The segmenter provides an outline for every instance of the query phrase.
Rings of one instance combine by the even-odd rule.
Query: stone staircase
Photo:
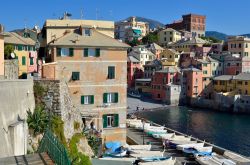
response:
[[[10,157],[2,158],[0,158],[0,165],[54,165],[54,163],[51,159],[47,153],[40,153],[42,154],[37,153],[35,154],[23,155]]]

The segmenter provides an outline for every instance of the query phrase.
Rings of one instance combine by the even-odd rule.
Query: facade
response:
[[[164,48],[163,48],[157,44],[156,43],[152,43],[151,45],[150,43],[148,50],[149,50],[154,54],[155,54],[156,59],[160,59],[160,55],[164,50]]]
[[[4,44],[7,45],[13,45],[15,50],[14,49],[15,58],[18,59],[19,73],[18,72],[19,78],[25,79],[29,77],[33,76],[33,73],[37,72],[37,52],[35,49],[35,41],[30,38],[27,36],[21,36],[18,34],[14,32],[8,32],[4,38]]]
[[[219,92],[223,92],[223,93],[227,92],[231,92],[235,90],[235,85],[232,80],[233,80],[234,77],[231,75],[223,75],[215,77],[213,79],[213,85],[214,91]]]
[[[123,41],[124,42],[131,41],[135,39],[138,40],[142,39],[142,37],[146,36],[149,32],[149,24],[146,22],[141,22],[136,20],[136,17],[130,17],[128,21],[126,20],[127,21],[116,22],[115,25],[115,38]]]
[[[126,140],[126,111],[127,105],[126,101],[127,79],[127,50],[129,46],[114,39],[109,36],[105,35],[94,28],[85,28],[82,25],[80,28],[64,35],[64,36],[48,45],[49,52],[47,58],[49,62],[43,65],[43,71],[42,78],[54,79],[66,82],[68,86],[73,105],[75,105],[80,112],[84,125],[84,121],[89,121],[95,129],[100,132],[103,142],[110,141],[120,141],[125,144]]]
[[[3,79],[4,77],[4,37],[1,33],[0,31],[0,79]]]
[[[177,67],[172,66],[165,69],[155,72],[155,74],[152,78],[151,85],[151,94],[153,99],[157,100],[166,101],[166,93],[167,95],[166,89],[166,85],[169,84],[180,84],[181,82],[180,71],[181,70]]]
[[[165,102],[167,103],[165,104],[172,105],[177,105],[175,106],[179,105],[182,99],[182,89],[181,85],[169,84],[167,84],[166,87],[166,97],[164,101]]]
[[[228,37],[228,51],[232,53],[233,54],[238,54],[242,57],[247,56],[245,57],[250,57],[250,38],[248,38],[241,36],[230,36],[232,37]]]
[[[140,93],[148,93],[148,95],[151,91],[151,79],[149,78],[143,78],[141,79],[136,79],[135,82],[135,90],[136,90]]]
[[[128,53],[129,56],[133,56],[139,60],[141,65],[143,66],[144,65],[149,61],[151,61],[155,59],[156,58],[155,55],[156,54],[154,54],[149,50],[147,49],[145,45],[138,45],[140,46],[136,46],[131,49],[133,50]]]
[[[162,64],[160,60],[155,59],[155,60],[147,62],[143,67],[144,67],[144,78],[150,78],[150,79],[154,76],[155,72],[161,70],[162,68]]]
[[[185,96],[189,99],[194,98],[196,98],[201,95],[203,89],[202,88],[202,71],[198,69],[193,67],[189,67],[189,68],[182,69],[183,77],[182,83],[183,91],[183,96]]]
[[[139,60],[132,56],[128,56],[127,59],[127,80],[128,88],[134,87],[135,85],[135,80],[143,77],[143,74],[142,67]]]
[[[206,26],[206,16],[194,14],[187,14],[182,16],[182,20],[178,21],[175,21],[175,22],[171,24],[167,24],[166,27],[167,28],[172,28],[176,30],[183,30],[191,32],[193,36],[202,37],[200,36],[205,36]]]
[[[176,51],[173,49],[165,49],[160,55],[161,63],[162,61],[163,68],[170,66],[178,66],[179,64],[180,57],[180,53]]]
[[[164,29],[158,32],[158,42],[160,45],[165,47],[168,46],[169,43],[173,43],[178,41],[181,40],[182,36],[181,33],[171,28],[166,28],[168,29]]]

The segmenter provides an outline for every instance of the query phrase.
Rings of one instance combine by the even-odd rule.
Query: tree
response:
[[[27,116],[27,121],[29,129],[33,129],[34,133],[34,135],[41,133],[45,133],[44,132],[48,125],[49,120],[48,117],[47,113],[45,111],[43,106],[36,106],[36,107],[33,113],[29,110],[27,112],[28,118]]]
[[[143,37],[142,40],[143,44],[149,44],[153,43],[158,42],[158,36],[156,32],[150,32],[150,33]]]
[[[141,42],[136,38],[135,38],[131,41],[126,41],[126,43],[133,47],[141,44]]]
[[[213,43],[221,43],[221,40],[218,39],[214,37],[208,37],[202,36],[201,39],[206,40]]]
[[[5,45],[4,47],[4,51],[5,59],[10,59],[11,55],[12,52],[13,54],[14,50],[14,46],[12,45]]]

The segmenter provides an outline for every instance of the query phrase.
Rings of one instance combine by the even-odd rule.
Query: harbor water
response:
[[[199,109],[194,109],[186,107],[168,107],[162,110],[146,111],[140,113],[139,116],[145,118],[154,122],[161,125],[165,125],[167,127],[203,140],[203,139],[209,142],[224,148],[238,153],[250,157],[250,115],[243,115],[227,113],[217,112],[209,110]]]

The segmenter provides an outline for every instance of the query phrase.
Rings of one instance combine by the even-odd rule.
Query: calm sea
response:
[[[205,140],[219,146],[236,152],[246,156],[250,156],[250,115],[241,115],[225,113],[211,111],[207,110],[195,109],[184,107],[171,107],[163,110],[151,111],[147,111],[140,114],[140,116],[148,119],[152,121],[161,125],[164,125],[170,128],[186,134],[191,135],[200,139]]]

